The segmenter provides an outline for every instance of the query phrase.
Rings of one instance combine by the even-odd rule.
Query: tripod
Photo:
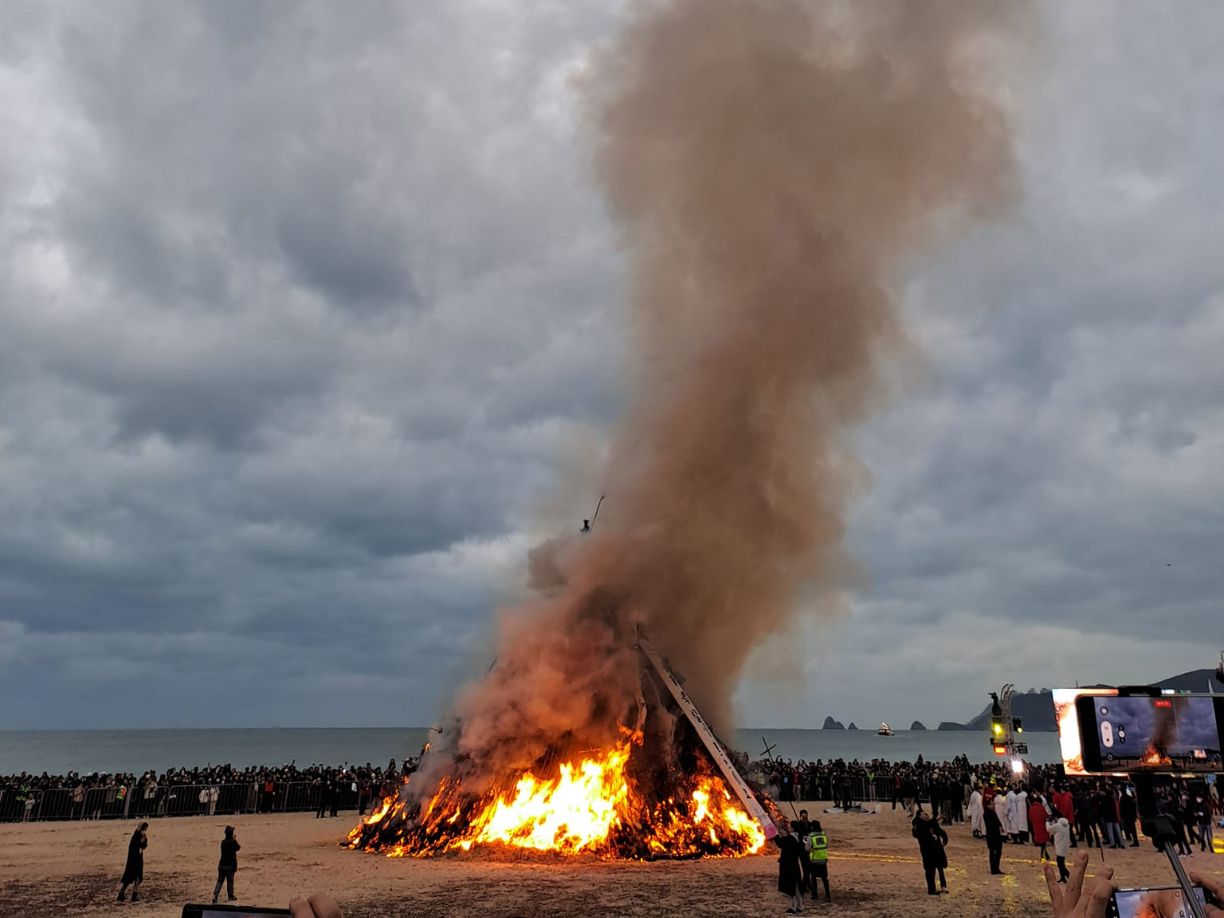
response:
[[[1143,831],[1152,841],[1154,846],[1167,856],[1183,895],[1187,911],[1195,918],[1205,918],[1203,908],[1194,892],[1193,887],[1176,851],[1175,844],[1179,835],[1169,817],[1161,811],[1156,797],[1154,775],[1133,775],[1137,798],[1137,806]]]

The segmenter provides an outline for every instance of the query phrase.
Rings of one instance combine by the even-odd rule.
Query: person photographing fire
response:
[[[1113,867],[1103,867],[1100,874],[1090,880],[1085,877],[1090,855],[1085,851],[1076,855],[1066,884],[1059,882],[1053,865],[1046,863],[1043,867],[1053,918],[1108,918],[1109,905],[1117,886],[1113,879]],[[1183,903],[1176,890],[1158,890],[1150,893],[1141,904],[1138,918],[1177,918],[1184,913]],[[1224,918],[1224,883],[1199,872],[1189,872],[1190,881],[1204,890],[1208,902],[1203,911],[1205,918]]]
[[[234,890],[234,880],[238,868],[237,855],[241,847],[235,836],[235,827],[226,825],[224,832],[224,837],[220,843],[220,856],[216,883],[212,899],[213,904],[217,902],[224,883],[226,887],[228,901],[236,901]]]

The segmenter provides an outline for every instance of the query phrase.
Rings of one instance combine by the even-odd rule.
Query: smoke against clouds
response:
[[[353,6],[308,2],[50,4],[15,1],[0,32],[0,94],[11,126],[0,156],[0,727],[426,724],[453,695],[455,683],[485,670],[493,585],[519,577],[541,493],[557,492],[556,454],[578,425],[606,429],[627,411],[620,341],[623,265],[581,141],[599,134],[572,85],[594,45],[617,33],[626,5],[602,0],[506,4],[459,0]],[[1031,73],[1017,138],[1024,193],[1018,214],[963,235],[905,278],[905,327],[930,371],[922,383],[871,415],[853,439],[873,482],[850,506],[845,540],[870,577],[852,592],[853,616],[786,634],[803,661],[802,679],[771,695],[752,671],[742,680],[736,707],[747,725],[818,726],[825,713],[862,722],[965,717],[999,675],[982,636],[1009,634],[1009,679],[1028,685],[1147,680],[1202,664],[1202,636],[1218,632],[1224,480],[1218,473],[1224,441],[1224,188],[1216,175],[1224,131],[1224,5],[1187,0],[1174,18],[1161,9],[1047,1],[1040,5],[1043,65]],[[553,503],[551,519],[589,514],[587,495]],[[580,464],[602,486],[603,463]],[[316,259],[321,245],[345,260]]]
[[[881,366],[904,348],[895,291],[902,269],[973,217],[994,214],[1013,198],[1015,170],[1007,115],[991,99],[974,53],[983,40],[1016,34],[1015,6],[954,3],[843,5],[744,0],[677,0],[641,10],[616,43],[598,55],[586,82],[598,173],[621,231],[631,273],[633,355],[630,404],[614,435],[607,469],[608,499],[593,534],[547,543],[532,556],[539,596],[507,615],[494,670],[460,699],[461,749],[524,768],[564,735],[583,745],[603,745],[644,690],[632,640],[641,627],[689,678],[686,688],[703,709],[726,725],[733,691],[749,654],[768,636],[788,627],[803,587],[835,590],[843,581],[845,512],[860,475],[845,438],[881,396]]]

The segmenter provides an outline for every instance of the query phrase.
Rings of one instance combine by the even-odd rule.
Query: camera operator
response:
[[[234,890],[234,880],[238,868],[237,855],[241,848],[235,836],[235,827],[226,825],[224,832],[224,837],[220,844],[220,855],[217,878],[212,900],[214,904],[218,902],[223,883],[227,886],[227,901],[236,901]]]
[[[1046,828],[1048,834],[1053,843],[1059,874],[1059,883],[1065,883],[1070,875],[1066,867],[1066,858],[1069,853],[1071,845],[1071,832],[1069,823],[1065,816],[1056,810],[1047,817]]]

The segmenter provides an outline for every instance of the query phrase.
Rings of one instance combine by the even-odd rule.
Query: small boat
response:
[[[893,736],[893,729],[885,722],[882,722],[877,732],[878,735],[883,736]]]

